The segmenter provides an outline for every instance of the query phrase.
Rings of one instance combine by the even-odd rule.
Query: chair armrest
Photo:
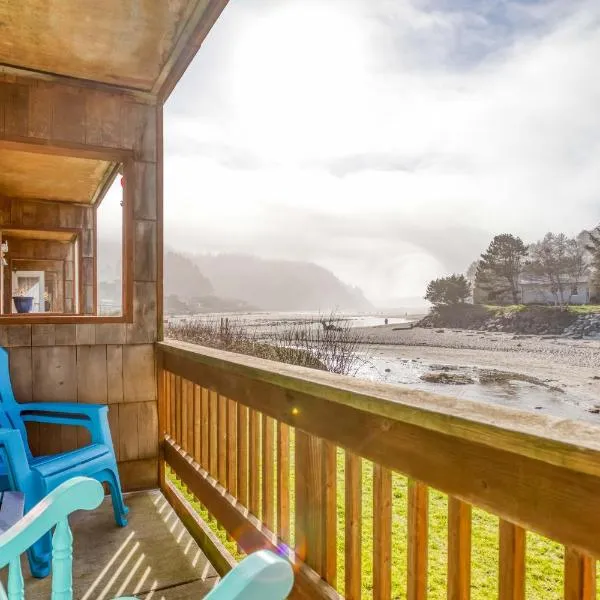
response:
[[[84,427],[91,433],[92,443],[101,443],[112,446],[108,421],[108,405],[95,404],[62,403],[36,402],[18,405],[23,422],[35,422]]]
[[[97,419],[100,413],[108,411],[108,405],[95,404],[75,403],[71,402],[67,403],[49,402],[31,402],[27,403],[19,404],[19,409],[21,413],[27,412],[28,414],[45,413],[57,413],[67,416],[83,416],[89,419]]]
[[[28,460],[25,446],[20,432],[15,429],[0,429],[0,454],[6,465],[11,487],[18,490],[24,490],[29,487],[32,474]]]
[[[4,566],[24,552],[44,534],[56,525],[64,528],[62,532],[69,540],[70,534],[68,528],[67,517],[76,510],[92,510],[98,507],[104,498],[104,491],[102,485],[96,480],[85,477],[74,477],[64,482],[55,489],[38,503],[21,519],[14,525],[0,536],[0,566]]]
[[[294,580],[293,570],[289,562],[269,551],[261,550],[248,556],[231,570],[209,594],[205,596],[205,600],[248,600],[252,599],[269,600],[286,600],[292,588]]]

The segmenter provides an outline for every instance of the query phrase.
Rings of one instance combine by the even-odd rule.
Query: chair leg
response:
[[[45,578],[50,574],[51,566],[52,544],[52,535],[50,531],[44,535],[28,549],[27,554],[31,573],[34,578]]]
[[[108,471],[107,483],[108,483],[110,489],[115,519],[118,526],[123,527],[127,526],[127,520],[126,516],[129,511],[128,507],[125,505],[119,478],[117,474],[112,471]]]

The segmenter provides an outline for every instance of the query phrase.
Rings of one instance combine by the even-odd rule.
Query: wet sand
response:
[[[475,366],[531,375],[584,398],[592,405],[600,402],[600,340],[574,340],[541,336],[520,336],[512,334],[443,329],[439,330],[418,328],[399,330],[396,325],[360,329],[369,345],[369,352],[387,360],[418,359],[426,362],[457,366]]]

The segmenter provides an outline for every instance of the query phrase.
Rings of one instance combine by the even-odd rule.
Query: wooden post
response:
[[[564,600],[596,600],[596,560],[572,548],[565,547],[564,570]]]
[[[428,489],[425,484],[409,479],[408,486],[408,590],[407,596],[408,600],[425,600],[427,596],[428,532]]]
[[[447,596],[448,600],[469,600],[470,596],[471,578],[471,506],[453,497],[448,497],[448,565]]]
[[[362,572],[362,459],[346,450],[345,472],[345,600],[361,600]]]
[[[520,527],[502,519],[501,518],[499,526],[499,600],[523,600],[525,597],[525,531]]]

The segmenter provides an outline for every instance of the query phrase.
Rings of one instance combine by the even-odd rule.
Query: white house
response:
[[[565,304],[588,304],[590,301],[590,285],[588,277],[581,278],[582,281],[566,283],[565,282],[561,302],[557,296],[558,292],[546,277],[538,277],[528,276],[520,279],[518,284],[522,304],[554,304],[558,303]]]

